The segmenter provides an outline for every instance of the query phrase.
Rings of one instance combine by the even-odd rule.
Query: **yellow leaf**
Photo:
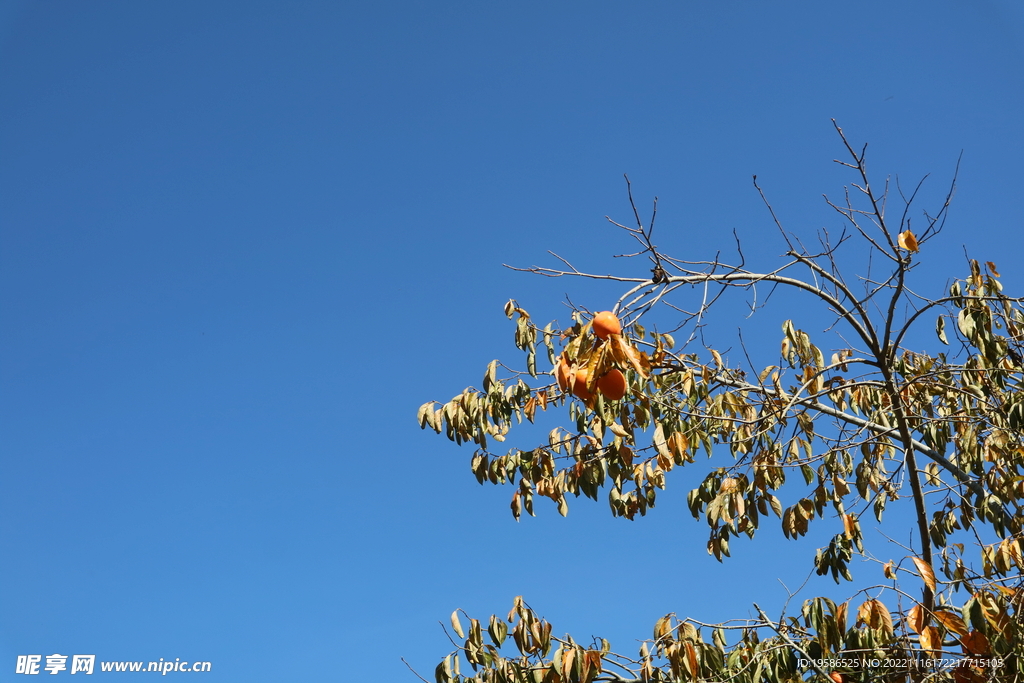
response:
[[[935,626],[926,626],[920,633],[920,645],[923,650],[930,651],[930,656],[934,656],[937,651],[941,650],[942,645],[941,636],[938,630]]]
[[[690,446],[689,439],[681,432],[675,432],[667,439],[667,444],[669,448],[676,457],[678,461],[685,461],[687,457],[687,452]]]
[[[891,617],[888,611],[882,602],[876,599],[869,599],[862,604],[858,611],[858,620],[867,626],[874,629],[880,629],[888,634],[892,634],[892,626]]]
[[[849,600],[839,605],[836,610],[835,619],[837,626],[839,627],[840,633],[845,633],[846,629],[847,613],[849,605]]]
[[[664,435],[664,429],[662,423],[656,423],[652,441],[658,454],[670,459],[672,454],[668,447],[666,439]]]
[[[616,423],[612,423],[608,425],[608,429],[615,435],[622,438],[628,438],[629,434],[620,424]]]
[[[458,617],[458,610],[454,610],[451,615],[451,624],[453,629],[460,638],[464,638],[465,634]]]
[[[909,229],[899,234],[898,239],[898,243],[899,247],[907,251],[915,253],[919,251],[917,240],[913,233]]]
[[[936,590],[936,582],[933,570],[928,563],[917,557],[911,557],[927,587],[933,592]]]
[[[577,651],[573,648],[570,648],[565,651],[563,656],[562,675],[565,680],[570,680],[574,659]]]
[[[893,628],[891,616],[888,610],[880,600],[872,600],[873,605],[872,610],[872,619],[868,626],[875,628],[880,628],[887,634],[892,634]]]
[[[721,484],[719,489],[721,493],[731,493],[735,492],[739,490],[739,483],[737,479],[730,477],[723,480]]]
[[[537,403],[536,397],[531,397],[526,403],[523,409],[524,414],[530,422],[533,422]]]
[[[660,639],[670,632],[670,625],[671,615],[666,615],[657,621],[654,630],[654,635],[656,640]]]
[[[1015,596],[1017,591],[1016,589],[1008,588],[1004,586],[997,585],[993,587],[998,590],[1005,596],[1011,599]]]
[[[855,530],[855,520],[852,515],[847,514],[843,514],[842,518],[844,526],[844,532],[847,538],[853,539]]]
[[[858,623],[868,624],[870,622],[872,609],[871,600],[865,602],[858,608],[857,617]]]
[[[650,366],[645,354],[636,350],[629,342],[623,339],[621,335],[613,335],[609,337],[609,344],[611,357],[619,364],[632,366],[643,378],[647,378],[650,373]]]
[[[581,658],[581,663],[580,680],[586,681],[590,680],[590,671],[591,661],[589,657],[588,658],[585,652]]]
[[[695,678],[699,671],[696,651],[693,645],[690,641],[686,641],[684,645],[687,657],[687,661],[691,673]]]
[[[987,637],[982,633],[978,631],[972,631],[959,639],[966,654],[979,656],[988,654],[990,647]]]
[[[907,616],[907,625],[914,633],[923,634],[927,620],[927,615],[922,605],[918,604],[910,609]]]
[[[945,610],[936,610],[934,613],[935,618],[949,631],[961,636],[967,635],[968,630],[962,618],[957,615]]]

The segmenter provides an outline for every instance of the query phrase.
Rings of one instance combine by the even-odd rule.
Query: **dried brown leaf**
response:
[[[923,560],[915,556],[911,558],[916,566],[921,577],[924,581],[926,586],[933,592],[936,590],[936,581],[934,573],[930,565]]]

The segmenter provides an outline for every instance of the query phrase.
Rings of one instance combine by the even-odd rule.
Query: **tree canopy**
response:
[[[713,624],[666,614],[637,652],[620,651],[601,638],[587,643],[559,634],[519,596],[510,612],[481,621],[455,610],[450,626],[462,643],[436,667],[437,682],[737,681],[1011,681],[1021,676],[1022,533],[1024,490],[1024,314],[1020,298],[1004,296],[996,263],[968,259],[963,275],[939,293],[915,290],[915,272],[946,222],[956,176],[942,204],[920,218],[915,203],[920,184],[909,192],[888,180],[878,189],[868,179],[865,148],[856,149],[837,126],[854,179],[840,201],[826,199],[845,224],[838,232],[820,231],[813,249],[785,229],[753,178],[786,249],[779,263],[770,270],[749,269],[740,247],[736,259],[682,260],[661,252],[653,240],[657,205],[646,225],[629,195],[636,226],[616,223],[641,249],[631,256],[650,260],[650,278],[583,273],[564,259],[559,266],[521,269],[546,276],[618,281],[625,289],[611,310],[596,312],[574,305],[569,323],[540,325],[514,300],[504,310],[515,323],[515,345],[526,355],[523,371],[491,361],[478,388],[468,388],[446,403],[428,402],[419,409],[419,425],[476,448],[470,466],[478,482],[510,486],[512,515],[533,514],[536,498],[549,498],[565,516],[570,498],[606,499],[612,515],[629,519],[648,514],[673,480],[672,470],[704,468],[686,498],[691,514],[708,525],[707,551],[720,561],[729,556],[732,538],[754,535],[762,523],[780,523],[787,538],[798,538],[826,518],[837,532],[813,559],[816,574],[852,582],[852,558],[873,559],[860,524],[871,517],[881,524],[887,503],[908,497],[913,505],[914,539],[903,562],[878,562],[884,582],[858,591],[842,604],[824,597],[807,598],[797,612],[772,620],[755,604],[757,618]],[[758,366],[753,359],[768,352],[763,342],[727,354],[704,340],[705,317],[724,297],[739,293],[757,310],[773,291],[800,290],[828,317],[827,330],[809,332],[784,319],[775,363]],[[539,444],[493,452],[517,426],[554,410],[568,419]],[[664,332],[645,322],[657,311],[673,313],[676,323]],[[698,288],[699,304],[687,306],[679,294]]]

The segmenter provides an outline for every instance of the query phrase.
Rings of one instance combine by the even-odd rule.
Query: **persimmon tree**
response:
[[[996,264],[968,259],[962,279],[947,281],[948,290],[927,295],[913,288],[915,268],[925,260],[946,220],[956,178],[940,207],[912,220],[917,192],[870,184],[864,157],[837,127],[854,177],[841,201],[826,200],[844,222],[837,234],[821,231],[814,250],[786,231],[753,178],[784,246],[780,262],[770,270],[750,270],[743,259],[682,260],[661,252],[653,241],[654,214],[645,226],[630,196],[636,227],[616,223],[652,265],[650,277],[613,276],[582,272],[563,259],[560,266],[519,269],[547,276],[616,281],[625,290],[595,331],[594,313],[574,305],[569,323],[541,327],[513,300],[504,311],[515,323],[515,344],[525,355],[525,370],[513,372],[495,360],[487,368],[480,388],[468,388],[446,403],[428,402],[419,410],[419,425],[476,447],[470,463],[477,482],[511,486],[512,515],[533,514],[537,498],[549,498],[564,516],[571,498],[607,499],[612,515],[629,519],[648,514],[680,468],[700,469],[699,484],[686,494],[690,512],[708,525],[707,551],[721,561],[738,535],[753,538],[761,523],[780,523],[786,538],[801,538],[815,522],[836,532],[812,560],[817,574],[850,581],[853,557],[877,562],[880,582],[857,591],[842,604],[821,596],[805,600],[798,612],[771,619],[755,604],[756,618],[713,624],[666,614],[636,653],[617,650],[603,638],[586,643],[556,632],[519,596],[508,614],[481,621],[456,610],[450,624],[461,644],[435,668],[436,682],[569,683],[600,681],[926,681],[1015,681],[1024,675],[1021,651],[1024,552],[1021,545],[1024,493],[1024,312],[1019,298],[1004,296]],[[809,332],[782,320],[780,350],[774,363],[756,367],[746,349],[727,355],[704,340],[707,313],[733,293],[761,302],[769,291],[796,290],[828,317],[825,332]],[[866,548],[862,520],[880,524],[888,502],[907,498],[912,505],[914,542],[901,562],[881,562]],[[541,444],[494,452],[516,426],[547,412],[565,420]],[[645,323],[658,308],[673,313],[675,325],[664,333]],[[624,376],[626,389],[601,390],[610,372]],[[843,257],[849,253],[865,267],[851,274]]]

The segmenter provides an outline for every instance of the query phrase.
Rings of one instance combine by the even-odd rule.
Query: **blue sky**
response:
[[[604,504],[574,503],[566,520],[545,504],[517,525],[508,513],[509,490],[479,487],[468,470],[470,451],[417,429],[415,408],[477,383],[491,358],[518,359],[501,305],[512,296],[543,320],[564,314],[564,295],[597,310],[611,305],[618,292],[606,286],[532,277],[502,268],[502,263],[552,265],[549,249],[597,271],[644,272],[644,265],[609,259],[632,248],[603,218],[629,219],[621,174],[628,171],[641,204],[660,196],[658,244],[675,256],[703,258],[731,248],[734,228],[750,253],[766,259],[782,251],[749,178],[755,173],[789,228],[808,232],[840,224],[820,198],[853,179],[830,161],[843,152],[829,118],[868,148],[871,169],[914,180],[933,172],[928,198],[939,197],[962,150],[963,162],[951,219],[926,268],[938,283],[963,273],[963,251],[1000,264],[1008,290],[1020,291],[1023,198],[1024,12],[1013,2],[716,3],[134,2],[3,2],[0,14],[0,680],[12,680],[17,654],[92,653],[100,660],[211,660],[207,681],[413,680],[400,656],[428,676],[450,646],[437,623],[459,606],[478,616],[505,612],[520,593],[562,632],[604,636],[629,653],[666,611],[709,620],[747,615],[752,601],[778,609],[785,594],[774,577],[801,583],[819,539],[786,545],[773,528],[721,566],[704,552],[704,531],[685,510],[685,490],[696,474],[679,473],[650,516],[633,523],[610,518]],[[797,303],[782,301],[764,316],[770,340]]]

